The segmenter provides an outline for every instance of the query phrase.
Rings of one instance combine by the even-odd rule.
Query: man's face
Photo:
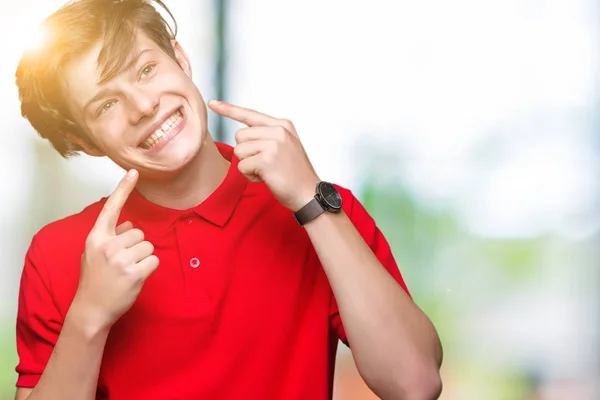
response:
[[[133,63],[108,82],[98,85],[100,71],[97,61],[101,45],[97,45],[68,64],[63,71],[70,109],[76,121],[84,130],[93,144],[82,142],[87,153],[94,155],[106,155],[124,169],[137,168],[141,177],[156,178],[181,170],[197,155],[206,134],[207,111],[202,97],[191,78],[191,70],[188,59],[179,45],[175,43],[174,48],[179,65],[143,33],[138,33],[132,56]]]

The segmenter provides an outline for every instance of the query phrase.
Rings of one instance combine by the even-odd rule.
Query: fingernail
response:
[[[215,106],[217,106],[221,104],[221,102],[217,100],[213,100],[209,101],[209,104]]]
[[[130,169],[127,173],[127,177],[130,178],[134,178],[137,173],[138,172],[134,169]]]

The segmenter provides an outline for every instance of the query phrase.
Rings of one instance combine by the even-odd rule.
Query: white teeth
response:
[[[164,138],[167,137],[169,132],[174,128],[179,125],[183,118],[183,116],[180,110],[178,110],[162,124],[161,128],[155,131],[147,140],[143,142],[140,146],[145,149],[149,149],[159,142]]]

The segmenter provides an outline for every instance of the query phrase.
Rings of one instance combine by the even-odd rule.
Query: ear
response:
[[[83,151],[85,153],[91,156],[98,157],[103,157],[107,155],[97,147],[91,143],[91,142],[71,133],[66,133],[65,136],[69,141],[79,146]]]
[[[171,40],[171,44],[174,50],[176,58],[179,64],[183,70],[190,79],[192,78],[192,72],[191,65],[189,59],[186,54],[179,42],[175,40]]]

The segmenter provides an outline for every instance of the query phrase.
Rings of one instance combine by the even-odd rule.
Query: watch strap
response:
[[[325,211],[325,209],[318,200],[316,195],[315,197],[299,210],[294,213],[294,217],[297,223],[302,226],[311,221]]]

